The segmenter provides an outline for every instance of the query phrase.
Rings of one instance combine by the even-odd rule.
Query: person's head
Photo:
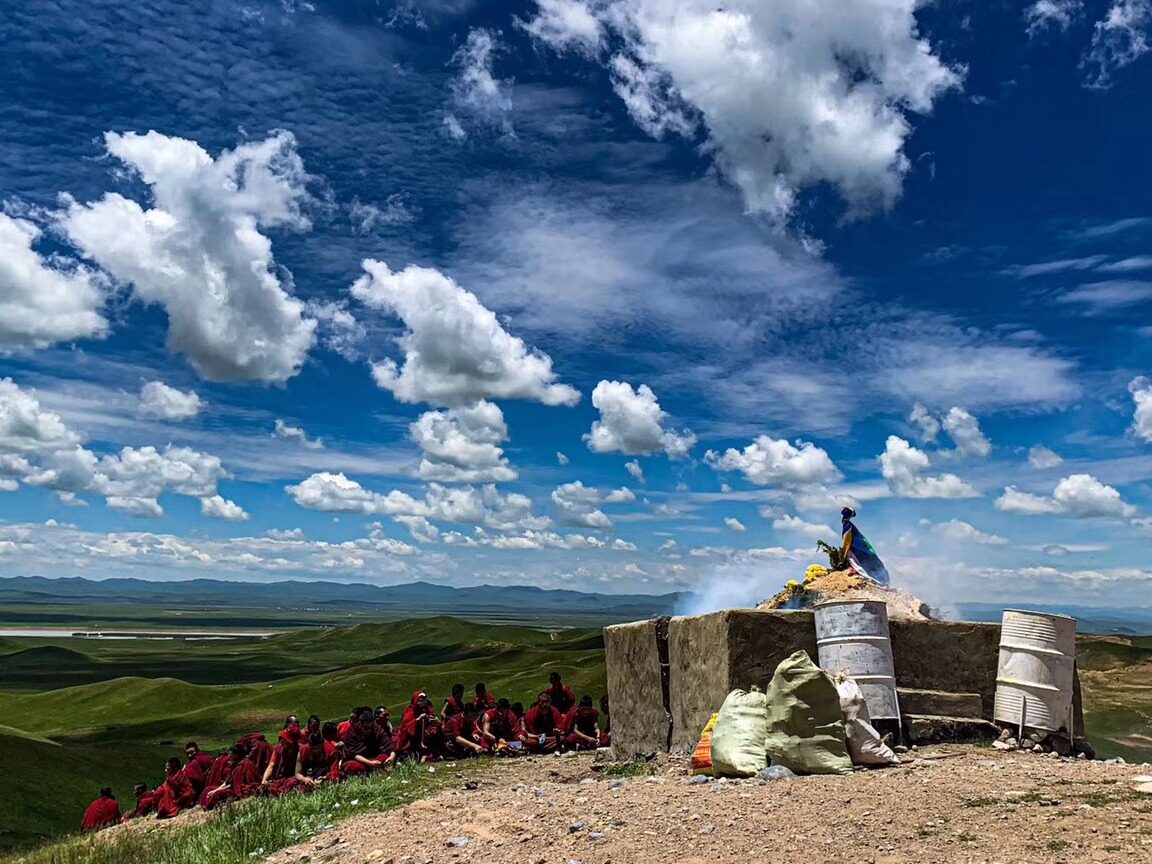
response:
[[[476,714],[476,707],[470,702],[464,704],[461,712],[463,715],[466,721],[474,719]]]
[[[557,687],[561,685],[562,679],[560,673],[557,671],[553,671],[549,676],[549,682],[553,687]]]
[[[139,798],[146,794],[148,790],[148,786],[141,782],[139,782],[134,785],[133,792],[135,797]]]
[[[307,727],[310,730],[319,730],[321,727],[321,719],[319,715],[315,714],[311,714],[308,718]]]
[[[321,733],[324,740],[334,741],[338,738],[339,732],[338,724],[334,722],[331,721],[324,723],[321,729]]]
[[[525,710],[523,704],[518,701],[511,704],[510,709],[517,717],[523,717]]]
[[[579,702],[579,710],[584,713],[587,713],[593,710],[593,698],[589,695],[584,695]]]
[[[390,718],[390,711],[387,706],[381,705],[375,708],[374,716],[377,722],[384,723],[388,722]]]
[[[232,761],[235,762],[240,761],[248,755],[248,748],[244,745],[238,742],[230,747],[230,753]]]
[[[349,717],[349,721],[354,723],[361,709],[360,707],[354,707],[350,712]]]
[[[197,756],[200,751],[197,743],[193,741],[189,741],[185,746],[185,753],[188,760],[191,760]]]
[[[600,708],[603,713],[609,713],[609,697],[606,693],[600,697]]]
[[[452,686],[451,696],[458,701],[462,700],[466,689],[462,683],[457,683]]]
[[[482,698],[487,695],[487,690],[485,684],[481,682],[475,685],[475,691],[476,695]]]
[[[289,714],[285,719],[283,727],[285,730],[293,726],[299,727],[299,721],[298,716],[294,714]]]
[[[843,519],[850,519],[856,517],[856,512],[853,508],[845,506],[847,507],[842,508],[841,513]]]
[[[170,775],[174,774],[182,769],[182,765],[178,757],[170,757],[166,763],[166,773]]]
[[[545,690],[538,693],[537,706],[543,709],[548,709],[551,705],[551,696],[549,691]]]
[[[99,796],[102,798],[114,798],[113,791],[111,787],[103,787],[100,789]]]
[[[429,704],[427,693],[424,691],[418,691],[413,694],[411,701],[413,705],[419,709],[426,709]]]
[[[323,734],[319,731],[314,731],[310,733],[308,740],[310,747],[314,748],[318,748],[322,746],[324,742]]]
[[[373,712],[370,708],[364,708],[357,716],[355,721],[356,725],[362,729],[370,729],[374,724],[375,720]]]
[[[497,706],[499,710],[505,711],[510,710],[511,707],[508,698],[502,698],[498,700]]]

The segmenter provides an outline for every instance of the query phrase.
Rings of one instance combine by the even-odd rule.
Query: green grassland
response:
[[[1152,637],[1083,637],[1078,640],[1077,658],[1083,695],[1087,736],[1101,756],[1120,756],[1131,761],[1152,762]]]
[[[246,731],[260,730],[271,736],[288,712],[317,713],[326,719],[342,719],[354,704],[388,704],[397,716],[417,687],[439,700],[448,695],[452,684],[485,681],[492,692],[528,703],[546,683],[549,671],[558,670],[578,693],[599,696],[606,688],[602,636],[599,630],[546,631],[523,627],[477,624],[448,617],[383,624],[363,624],[348,628],[299,631],[269,638],[219,641],[5,640],[0,650],[0,776],[5,785],[5,800],[17,801],[0,826],[0,848],[16,847],[76,829],[81,813],[101,785],[111,784],[126,804],[134,781],[159,783],[163,758],[179,754],[184,741],[195,738],[208,750],[224,746]]]

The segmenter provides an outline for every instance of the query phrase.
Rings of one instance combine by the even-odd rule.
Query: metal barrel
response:
[[[1076,619],[1066,616],[1007,609],[1003,614],[993,718],[998,722],[1037,731],[1062,732],[1071,735],[1073,731],[1073,703]]]
[[[862,690],[872,720],[900,719],[886,603],[880,601],[833,601],[817,605],[814,610],[819,662],[820,667],[834,676],[843,672],[855,680]]]

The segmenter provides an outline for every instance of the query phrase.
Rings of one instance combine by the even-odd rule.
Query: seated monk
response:
[[[446,700],[441,714],[442,718],[445,722],[453,716],[462,712],[465,705],[464,695],[465,689],[464,684],[458,683],[453,685],[451,694]]]
[[[506,698],[501,698],[496,706],[485,711],[480,721],[481,743],[487,750],[499,753],[506,753],[511,750],[521,749],[523,745],[520,739],[520,721],[512,711],[509,702]]]
[[[363,710],[371,710],[366,706],[359,706],[352,709],[347,720],[340,722],[337,727],[337,733],[340,740],[344,739],[348,733],[356,723],[356,719]]]
[[[241,737],[237,743],[245,747],[249,761],[253,764],[256,778],[261,778],[271,757],[272,745],[268,743],[263,733],[253,732]]]
[[[602,724],[602,731],[600,735],[600,747],[610,747],[612,739],[608,694],[603,694],[600,699],[600,712]]]
[[[497,700],[488,692],[484,683],[477,683],[475,686],[475,696],[471,702],[476,709],[478,716],[491,709],[497,707]]]
[[[259,776],[256,772],[256,766],[241,743],[237,742],[228,753],[217,758],[209,775],[200,803],[205,810],[210,810],[228,801],[246,797],[258,788]]]
[[[445,744],[445,754],[453,758],[462,758],[482,754],[487,750],[480,742],[482,733],[477,729],[475,710],[471,703],[464,703],[461,711],[450,716],[443,722],[443,733]]]
[[[320,732],[313,732],[306,742],[299,747],[295,769],[295,780],[300,788],[309,789],[314,788],[326,781],[334,782],[340,780],[340,750],[331,742],[325,740]]]
[[[554,671],[549,675],[549,686],[548,690],[552,706],[564,716],[576,705],[575,695],[571,688],[562,683],[560,672]]]
[[[208,754],[201,752],[196,742],[190,741],[185,745],[186,762],[184,767],[185,773],[191,783],[198,798],[202,792],[213,763],[215,759]]]
[[[344,738],[344,759],[341,769],[344,776],[348,776],[376,771],[386,770],[392,766],[396,759],[396,754],[377,726],[371,709],[365,707]]]
[[[158,796],[155,807],[158,819],[166,819],[173,818],[183,811],[190,809],[196,805],[197,800],[195,791],[178,757],[170,757],[166,764],[166,779],[156,791]]]
[[[155,810],[160,794],[159,790],[151,791],[145,783],[137,783],[133,790],[136,801],[136,807],[124,816],[122,821],[127,821],[138,818],[142,818],[151,814]]]
[[[399,756],[417,759],[421,761],[431,761],[437,758],[442,737],[439,721],[426,693],[418,690],[413,695],[403,715],[401,724],[395,737],[395,748]]]
[[[292,790],[297,784],[295,779],[297,758],[301,739],[301,732],[296,715],[291,715],[285,720],[285,725],[279,734],[277,744],[273,750],[267,767],[261,779],[261,789],[266,794],[276,796]]]
[[[316,714],[313,714],[308,717],[307,724],[302,731],[302,740],[307,741],[315,731],[317,733],[322,733],[322,722],[320,716]]]
[[[390,711],[387,706],[381,705],[375,708],[374,714],[375,722],[383,735],[390,739],[394,737],[395,731],[390,721]]]
[[[549,691],[545,690],[539,694],[537,702],[524,716],[522,737],[528,750],[535,753],[551,753],[558,749],[563,733],[564,720],[562,714],[552,705]]]
[[[586,695],[580,699],[579,705],[573,708],[565,719],[564,727],[566,735],[565,743],[568,748],[579,750],[594,750],[600,746],[600,732],[598,724],[599,713],[593,706],[592,696]]]
[[[119,823],[121,819],[120,807],[110,787],[103,787],[100,791],[97,799],[92,802],[83,814],[81,828],[82,832],[96,831]]]

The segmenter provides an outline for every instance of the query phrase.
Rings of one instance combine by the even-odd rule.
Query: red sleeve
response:
[[[82,818],[81,829],[84,832],[94,830],[100,826],[100,810],[101,800],[96,800],[85,811]]]

